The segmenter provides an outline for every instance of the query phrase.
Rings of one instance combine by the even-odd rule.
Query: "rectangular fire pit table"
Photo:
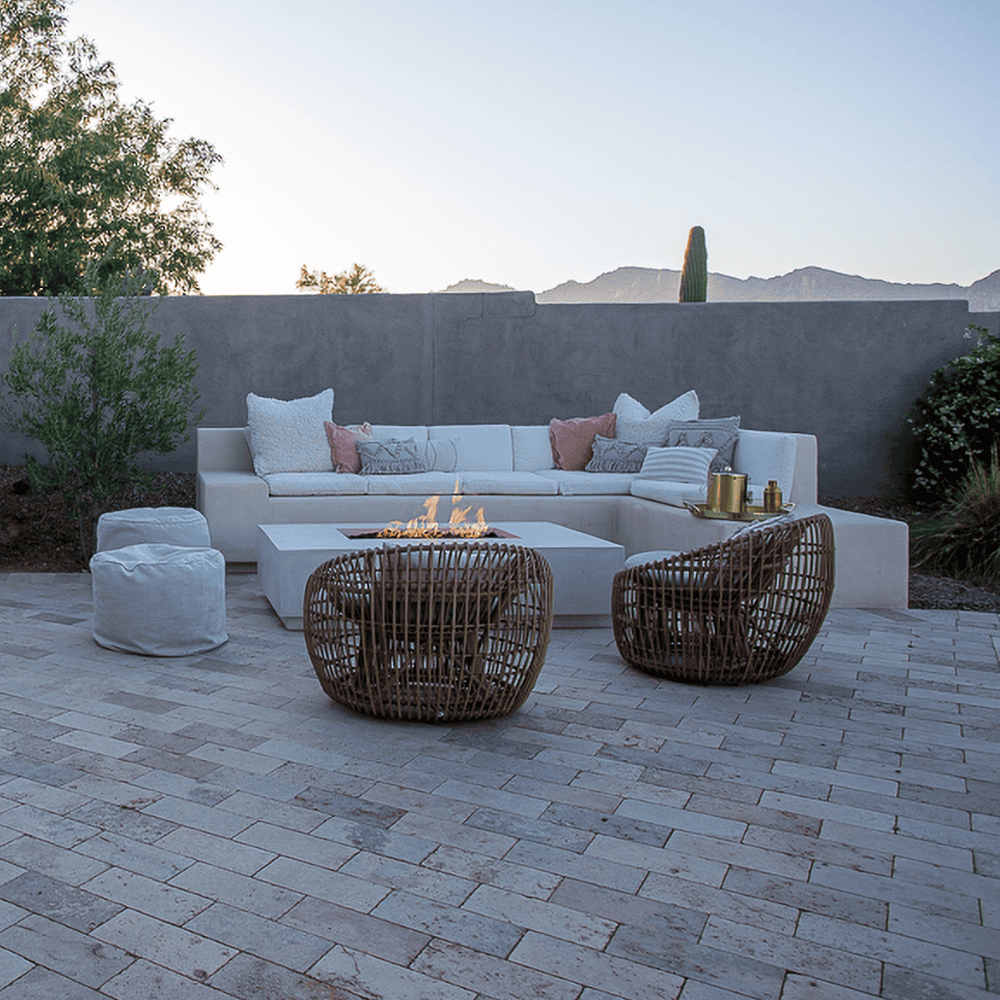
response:
[[[614,573],[624,568],[624,546],[549,522],[491,522],[491,527],[509,533],[509,538],[485,538],[480,540],[499,544],[508,543],[534,549],[547,559],[553,572],[553,623],[555,627],[610,627],[611,592]],[[379,530],[385,525],[357,523],[353,524],[265,524],[258,527],[257,573],[264,593],[286,628],[301,631],[305,584],[310,574],[322,563],[346,552],[392,544],[413,545],[422,544],[419,539],[351,538],[346,532]]]

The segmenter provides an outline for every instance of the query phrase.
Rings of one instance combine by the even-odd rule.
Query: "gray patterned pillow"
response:
[[[639,471],[646,456],[647,445],[632,443],[616,438],[608,438],[596,434],[593,446],[593,457],[585,467],[585,471],[611,473],[633,473]]]
[[[710,473],[723,471],[733,465],[735,447],[738,439],[740,420],[739,416],[732,417],[676,422],[672,422],[668,425],[666,443],[667,447],[680,446],[716,449],[717,453],[710,466]]]
[[[361,475],[410,474],[429,471],[426,455],[426,442],[417,443],[413,438],[404,440],[395,439],[366,441],[358,440],[356,446],[361,462]]]

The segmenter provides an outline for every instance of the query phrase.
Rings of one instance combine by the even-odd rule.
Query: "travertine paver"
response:
[[[986,1000],[1000,991],[1000,619],[971,613],[834,611],[804,662],[783,679],[750,688],[699,688],[659,681],[625,667],[607,630],[557,630],[537,687],[523,709],[506,719],[450,726],[382,722],[354,715],[325,699],[308,662],[302,634],[284,631],[251,575],[227,578],[229,643],[208,655],[166,660],[112,653],[92,642],[88,576],[15,575],[0,580],[0,998],[103,997],[442,1000],[903,1000]]]

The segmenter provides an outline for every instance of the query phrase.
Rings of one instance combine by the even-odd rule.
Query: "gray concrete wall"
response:
[[[969,314],[965,301],[538,305],[529,293],[341,296],[261,296],[175,297],[162,299],[151,325],[168,339],[180,334],[197,352],[200,366],[196,382],[207,410],[203,426],[243,425],[247,391],[286,399],[334,387],[337,422],[426,423],[498,422],[532,424],[608,411],[623,390],[653,410],[691,387],[699,393],[703,416],[741,415],[745,427],[814,433],[819,441],[821,493],[850,496],[897,491],[905,458],[904,414],[937,368],[969,348],[962,333],[971,321],[1000,334],[1000,314]],[[21,338],[29,332],[46,303],[35,299],[0,298],[0,365],[6,365],[15,326]],[[194,436],[175,453],[151,459],[153,468],[194,469]],[[0,462],[17,463],[33,445],[3,428]]]

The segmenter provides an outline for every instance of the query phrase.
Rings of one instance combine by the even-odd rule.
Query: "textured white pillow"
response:
[[[652,413],[644,406],[626,393],[621,393],[616,400],[612,411],[616,414],[615,437],[632,443],[659,446],[666,445],[669,423],[697,420],[700,406],[696,391],[690,390]]]
[[[706,484],[708,471],[712,459],[717,450],[680,446],[672,447],[649,447],[639,473],[639,478],[673,482]]]
[[[247,394],[247,405],[250,448],[255,472],[260,476],[283,472],[333,472],[331,453],[325,430],[324,421],[331,421],[334,395],[333,389],[328,389],[314,396],[286,401]]]

